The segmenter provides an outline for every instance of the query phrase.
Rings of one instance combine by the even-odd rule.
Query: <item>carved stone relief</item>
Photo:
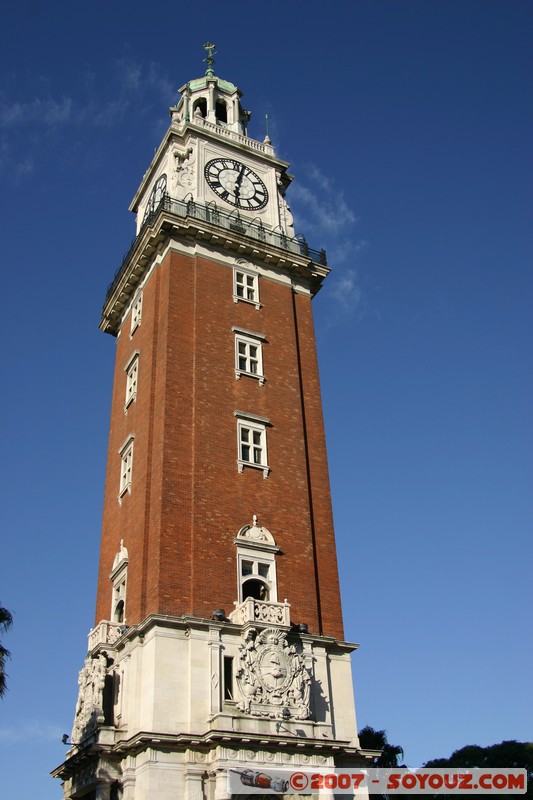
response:
[[[268,529],[258,524],[258,517],[254,513],[252,520],[252,525],[247,524],[240,529],[237,535],[237,539],[240,540],[244,539],[256,543],[261,543],[263,542],[275,545],[274,538]]]
[[[310,715],[310,690],[311,678],[306,668],[302,655],[286,639],[287,634],[275,628],[267,628],[258,634],[256,628],[250,628],[245,634],[243,643],[239,648],[239,661],[236,675],[238,687],[242,698],[238,705],[241,711],[257,716],[276,718],[283,718],[282,708],[287,708],[294,719],[307,719]]]
[[[196,154],[194,146],[190,146],[185,149],[180,149],[176,148],[171,152],[174,159],[174,166],[171,170],[171,182],[172,194],[180,200],[193,189],[195,178],[195,168]]]
[[[71,738],[72,742],[77,744],[100,723],[104,722],[103,701],[103,696],[107,666],[107,658],[103,653],[94,657],[88,656],[85,661],[78,678],[79,689]]]
[[[278,195],[280,214],[280,224],[287,236],[291,238],[295,236],[294,227],[294,218],[287,202],[280,192]]]

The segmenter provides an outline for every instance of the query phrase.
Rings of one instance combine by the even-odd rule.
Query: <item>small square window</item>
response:
[[[125,368],[127,376],[126,385],[126,390],[125,405],[124,409],[126,413],[129,405],[136,400],[137,391],[139,355],[137,352],[130,360]]]
[[[254,304],[257,309],[260,309],[259,296],[258,274],[250,273],[235,268],[234,273],[234,302],[242,301]]]
[[[258,563],[258,574],[262,577],[266,578],[267,580],[269,577],[269,565],[267,564],[262,563]]]
[[[142,292],[139,292],[132,306],[131,317],[131,329],[130,334],[132,335],[136,329],[140,326],[141,322],[142,310]]]
[[[223,675],[224,681],[223,685],[224,701],[234,701],[233,668],[233,657],[229,656],[223,656]]]
[[[253,569],[254,565],[252,561],[248,561],[244,560],[242,562],[242,576],[254,574],[253,573]]]

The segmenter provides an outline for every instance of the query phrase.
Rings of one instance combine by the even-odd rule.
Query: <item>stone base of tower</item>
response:
[[[228,800],[228,769],[245,769],[268,774],[269,769],[361,768],[373,754],[359,750],[352,687],[350,653],[357,646],[309,633],[300,633],[274,620],[289,621],[282,604],[266,604],[248,600],[230,616],[241,621],[150,616],[140,624],[128,628],[104,621],[89,634],[90,649],[79,679],[80,688],[71,746],[64,763],[51,773],[63,781],[64,800],[177,800]]]

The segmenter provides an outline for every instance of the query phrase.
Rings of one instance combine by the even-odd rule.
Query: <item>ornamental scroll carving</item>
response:
[[[271,624],[287,624],[286,615],[286,604],[277,604],[266,602],[256,601],[254,604],[254,616],[256,621]]]
[[[103,697],[107,667],[107,659],[105,655],[101,654],[95,657],[87,656],[78,678],[79,689],[74,722],[71,738],[71,742],[78,743],[100,723],[104,722]]]
[[[275,628],[268,628],[259,633],[255,628],[251,628],[246,632],[243,643],[239,646],[239,661],[236,675],[238,687],[242,698],[238,705],[241,711],[256,716],[275,718],[282,718],[282,708],[287,707],[294,719],[307,719],[310,715],[310,690],[311,678],[305,666],[303,657],[286,639],[287,634]]]

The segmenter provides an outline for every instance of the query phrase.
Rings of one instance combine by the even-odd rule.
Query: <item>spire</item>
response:
[[[207,58],[204,59],[204,62],[207,62],[207,69],[205,75],[208,77],[213,77],[215,73],[213,69],[214,59],[214,55],[216,55],[215,45],[209,41],[202,45],[207,54]]]

